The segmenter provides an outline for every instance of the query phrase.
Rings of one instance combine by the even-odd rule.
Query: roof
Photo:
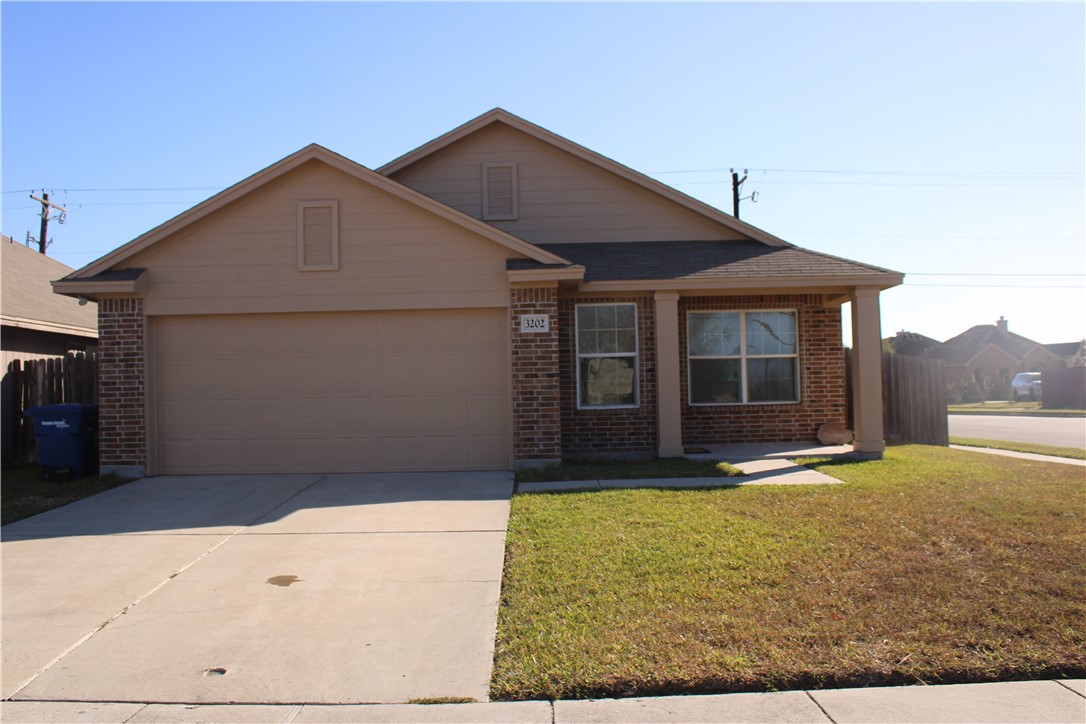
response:
[[[918,356],[922,354],[927,350],[941,344],[938,340],[921,334],[902,330],[892,337],[885,341],[889,343],[896,353],[911,356]]]
[[[713,221],[769,246],[791,246],[788,242],[704,203],[650,177],[543,128],[500,108],[495,108],[378,168],[376,172],[389,176],[440,151],[462,139],[496,123],[500,123],[520,131],[540,141],[565,151],[584,161],[623,178],[655,194],[668,199]]]
[[[68,276],[67,279],[85,281],[122,264],[131,257],[167,237],[311,161],[320,161],[402,199],[466,228],[507,248],[511,251],[545,263],[565,263],[564,259],[558,258],[529,243],[413,190],[317,144],[310,145],[260,171],[160,225]]]
[[[584,282],[613,282],[643,280],[680,280],[709,281],[752,278],[803,277],[814,283],[848,277],[871,277],[871,283],[877,284],[876,278],[891,286],[900,282],[900,273],[792,246],[773,247],[754,241],[721,240],[717,241],[671,241],[544,244],[541,248],[586,268]],[[526,269],[537,268],[531,260],[509,260],[509,269]]]
[[[2,272],[0,283],[0,317],[4,326],[88,337],[97,337],[97,305],[89,304],[81,305],[74,299],[53,294],[50,283],[71,273],[72,268],[4,236],[0,236],[0,265]]]
[[[1038,348],[1048,352],[1043,345],[993,324],[975,326],[956,336],[924,352],[922,356],[929,358],[942,359],[951,364],[960,365],[967,364],[981,352],[990,346],[997,348],[1012,358],[1021,361],[1031,352]]]

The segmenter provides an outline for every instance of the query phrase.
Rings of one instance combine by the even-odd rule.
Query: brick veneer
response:
[[[145,416],[144,324],[142,299],[137,298],[107,298],[99,301],[98,308],[99,331],[99,461],[103,471],[122,470],[143,473],[146,459]]]
[[[559,410],[559,380],[558,376],[559,324],[557,309],[557,285],[536,287],[512,287],[511,292],[511,342],[514,431],[514,463],[522,465],[533,462],[553,462],[562,458],[561,420]],[[521,333],[520,322],[521,315],[544,315],[549,317],[549,331]]]
[[[825,308],[820,295],[762,295],[737,297],[693,297],[680,299],[680,378],[682,402],[683,440],[685,444],[741,442],[798,442],[815,440],[819,425],[828,422],[846,423],[846,390],[844,353],[841,340],[841,316],[839,307]],[[715,406],[689,406],[687,344],[687,311],[692,310],[762,310],[767,309],[794,309],[798,312],[800,403]]]
[[[562,450],[567,457],[612,453],[625,454],[655,454],[657,448],[656,375],[655,348],[655,315],[653,296],[602,296],[574,294],[562,296],[559,302],[559,343],[561,354],[559,367],[561,383],[561,416]],[[577,409],[576,378],[575,305],[579,303],[631,303],[637,303],[639,405],[635,408],[605,409]]]

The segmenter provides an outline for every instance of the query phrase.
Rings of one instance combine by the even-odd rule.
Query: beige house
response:
[[[679,456],[685,444],[743,441],[809,441],[825,422],[845,422],[846,397],[839,305],[851,300],[856,353],[855,450],[877,457],[883,449],[880,372],[879,291],[901,284],[900,273],[804,250],[498,108],[373,171],[317,145],[306,147],[53,284],[57,293],[99,300],[101,461],[104,469],[159,473],[501,469],[585,456]]]

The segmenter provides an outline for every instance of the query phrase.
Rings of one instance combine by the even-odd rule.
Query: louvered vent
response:
[[[517,182],[516,165],[512,163],[484,164],[484,187],[483,218],[487,220],[511,220],[517,218]]]
[[[337,221],[338,203],[333,201],[301,202],[299,206],[299,270],[331,270],[338,269],[338,225]]]

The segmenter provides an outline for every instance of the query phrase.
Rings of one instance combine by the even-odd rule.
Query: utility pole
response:
[[[748,171],[744,170],[744,176],[740,179],[738,173],[735,169],[731,169],[732,182],[733,210],[733,214],[736,219],[739,219],[739,210],[741,201],[749,199],[756,203],[757,201],[758,191],[753,192],[750,196],[741,198],[740,193],[741,186],[748,178]]]
[[[741,185],[747,178],[746,173],[741,180],[736,169],[731,169],[733,198],[733,216],[738,219],[740,215],[739,211],[740,201],[740,189]]]
[[[39,246],[39,252],[45,256],[48,243],[48,222],[53,218],[57,218],[60,223],[64,223],[66,216],[66,208],[53,203],[49,199],[49,194],[43,191],[41,199],[32,193],[30,197],[42,205],[40,231],[40,236],[37,242]],[[57,217],[50,217],[50,209],[55,209],[62,213]],[[31,238],[28,232],[28,238]]]

